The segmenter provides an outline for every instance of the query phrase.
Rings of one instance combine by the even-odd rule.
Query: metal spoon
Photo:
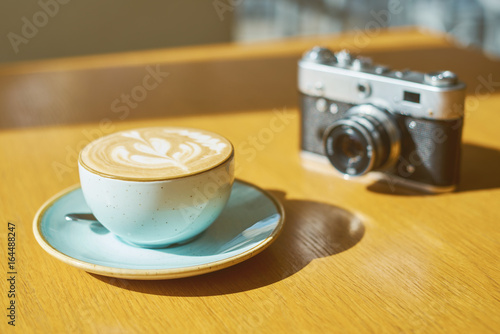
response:
[[[93,214],[89,213],[71,213],[65,215],[65,219],[68,221],[77,222],[84,222],[89,223],[89,226],[92,231],[97,234],[103,235],[109,233],[109,231],[97,220]]]
[[[89,213],[71,213],[65,215],[65,219],[68,221],[93,221],[98,222],[98,221],[93,214]]]

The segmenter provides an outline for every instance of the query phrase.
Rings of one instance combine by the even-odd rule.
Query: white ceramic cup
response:
[[[86,201],[92,212],[101,224],[124,241],[142,247],[163,247],[173,244],[186,242],[198,235],[210,226],[220,214],[228,201],[234,179],[234,151],[229,157],[213,168],[189,175],[165,180],[138,181],[107,177],[86,167],[79,158],[79,172],[82,190]]]

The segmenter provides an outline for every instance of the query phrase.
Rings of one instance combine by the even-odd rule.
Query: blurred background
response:
[[[450,34],[463,45],[481,48],[491,54],[500,55],[500,0],[294,0],[171,0],[167,1],[153,0],[136,1],[128,0],[87,1],[69,0],[47,0],[27,1],[3,0],[0,4],[0,62],[7,62],[137,50],[212,43],[265,41],[287,37],[337,33],[356,30],[367,31],[384,27],[416,26]]]

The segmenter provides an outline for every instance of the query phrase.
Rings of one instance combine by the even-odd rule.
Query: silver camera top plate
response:
[[[411,71],[394,71],[383,65],[373,65],[370,58],[356,57],[344,50],[334,54],[328,49],[316,47],[306,53],[299,63],[298,81],[299,91],[305,94],[352,104],[371,104],[385,109],[393,113],[398,113],[412,117],[439,120],[451,120],[463,117],[464,111],[465,84],[459,81],[457,77],[453,72],[445,71],[426,73]]]

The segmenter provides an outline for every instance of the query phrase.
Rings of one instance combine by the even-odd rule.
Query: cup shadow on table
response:
[[[500,179],[499,175],[500,167],[500,151],[495,149],[468,143],[462,144],[462,156],[460,178],[458,187],[454,193],[461,193],[471,191],[483,190],[500,188]],[[424,196],[428,194],[397,186],[392,185],[387,181],[378,181],[370,185],[366,188],[372,192],[389,195],[410,196]]]
[[[289,200],[285,198],[285,192],[272,190],[270,192],[283,204],[285,211],[285,223],[281,234],[273,244],[259,254],[237,265],[214,272],[198,276],[167,280],[154,281],[117,279],[94,274],[89,274],[104,282],[124,289],[151,294],[171,296],[206,296],[228,294],[250,290],[273,284],[293,275],[306,267],[314,260],[335,255],[354,247],[364,236],[365,228],[359,217],[344,209],[329,204],[304,200]]]

